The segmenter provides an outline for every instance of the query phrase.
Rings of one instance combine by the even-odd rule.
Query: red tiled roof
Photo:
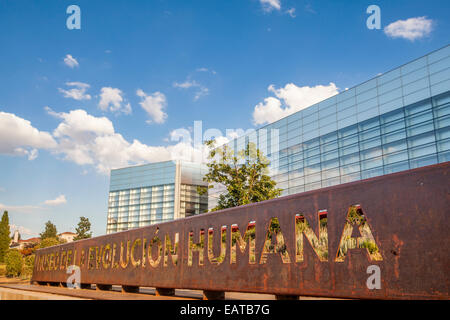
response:
[[[32,242],[40,242],[40,238],[36,237],[33,238],[21,240],[19,240],[19,243]]]

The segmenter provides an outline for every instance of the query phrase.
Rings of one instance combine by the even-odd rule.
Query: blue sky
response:
[[[364,81],[448,44],[450,3],[446,1],[327,1],[273,0],[182,1],[175,0],[121,1],[9,1],[1,0],[0,9],[0,210],[9,209],[11,223],[22,231],[23,238],[38,235],[47,219],[56,224],[58,231],[74,231],[80,215],[90,218],[94,235],[105,234],[110,168],[165,159],[174,151],[190,147],[171,139],[171,133],[180,128],[191,130],[196,120],[202,121],[203,129],[216,128],[220,130],[257,127]],[[81,29],[69,30],[66,25],[68,5],[77,4],[81,10]],[[368,6],[375,4],[381,9],[381,29],[369,30],[366,25]]]

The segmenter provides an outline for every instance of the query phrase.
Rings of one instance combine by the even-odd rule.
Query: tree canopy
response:
[[[45,229],[40,235],[41,240],[43,240],[49,238],[57,238],[57,230],[55,225],[50,221],[47,221],[45,225]]]
[[[4,262],[5,261],[5,257],[9,249],[10,244],[11,240],[10,235],[10,231],[9,220],[8,211],[4,211],[0,223],[0,262]]]
[[[209,162],[207,165],[209,169],[203,180],[209,183],[209,188],[199,187],[197,192],[204,194],[216,184],[224,186],[227,191],[219,195],[217,206],[210,211],[214,211],[229,208],[276,198],[281,194],[282,190],[276,187],[276,183],[268,174],[269,160],[256,147],[254,143],[249,143],[245,150],[238,151],[236,155],[233,150],[226,146],[215,148],[215,140],[206,141],[206,144],[209,148]]]
[[[88,218],[84,217],[80,217],[80,220],[76,229],[76,231],[77,235],[74,238],[74,240],[78,240],[90,238],[92,237],[92,232],[89,232],[91,227],[91,224]]]

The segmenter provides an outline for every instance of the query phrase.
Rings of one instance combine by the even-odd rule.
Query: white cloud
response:
[[[91,96],[88,94],[86,94],[87,89],[91,86],[90,85],[85,83],[79,82],[66,82],[66,86],[73,87],[75,87],[68,90],[66,90],[59,88],[57,89],[67,98],[71,98],[77,100],[90,100]]]
[[[34,160],[38,154],[38,149],[51,149],[56,147],[56,143],[52,136],[47,132],[40,131],[32,126],[30,121],[24,119],[10,113],[0,112],[0,153],[4,154],[22,156],[27,156],[29,160]]]
[[[20,234],[22,237],[22,240],[24,235],[30,236],[35,234],[31,229],[21,226],[16,225],[14,224],[10,224],[10,229],[13,234],[15,230],[18,230]]]
[[[196,101],[203,96],[205,96],[209,94],[209,89],[194,80],[186,80],[185,82],[179,83],[175,82],[173,85],[174,87],[184,89],[194,88],[198,88],[196,92],[195,91],[194,101]]]
[[[273,122],[291,114],[306,108],[338,93],[338,89],[334,83],[325,86],[319,85],[312,87],[307,86],[299,87],[292,83],[288,83],[284,88],[276,89],[272,84],[267,89],[277,97],[269,97],[255,106],[253,114],[253,121],[255,125]]]
[[[214,75],[216,75],[217,72],[214,70],[210,70],[207,68],[203,67],[201,68],[197,68],[196,71],[199,72],[210,72]]]
[[[163,111],[167,106],[167,101],[166,96],[162,93],[157,91],[150,95],[147,95],[142,89],[138,89],[136,93],[138,96],[142,98],[141,102],[139,103],[143,109],[147,112],[151,119],[147,121],[149,123],[154,122],[159,124],[164,123],[168,115]]]
[[[42,209],[42,207],[30,205],[7,205],[0,203],[0,211],[6,211],[22,213],[32,213],[37,210]]]
[[[186,154],[185,150],[189,150],[190,144],[181,143],[171,146],[148,146],[135,139],[131,142],[125,140],[121,134],[115,132],[112,122],[108,119],[104,117],[96,117],[88,114],[83,110],[73,110],[68,113],[52,113],[52,115],[56,115],[63,120],[55,130],[53,134],[58,141],[58,147],[54,152],[64,155],[64,159],[75,163],[79,165],[93,165],[99,173],[108,174],[111,169],[132,165],[153,162],[170,160]]]
[[[186,80],[186,81],[182,83],[178,83],[176,82],[172,85],[177,88],[187,89],[193,87],[198,87],[201,85],[194,80],[190,81],[191,80]]]
[[[118,113],[120,112],[126,114],[130,114],[132,111],[130,103],[125,103],[123,96],[123,94],[121,90],[117,88],[107,87],[103,87],[101,90],[99,108],[104,111],[109,111]]]
[[[58,197],[52,200],[48,200],[44,201],[44,205],[51,206],[60,206],[58,205],[66,204],[67,202],[65,195],[59,195]]]
[[[294,18],[296,17],[295,13],[296,9],[294,8],[290,8],[292,9],[286,10],[287,15],[288,14],[293,18]]]
[[[203,96],[205,96],[209,94],[209,89],[205,87],[200,87],[198,91],[196,92],[194,97],[194,101],[196,101]]]
[[[393,38],[404,38],[412,41],[428,36],[431,32],[433,28],[433,21],[424,16],[422,17],[410,18],[406,20],[399,20],[392,23],[385,27],[384,30],[385,34]]]
[[[275,9],[276,10],[280,10],[281,8],[281,1],[279,0],[259,0],[264,10],[265,11],[269,12]]]
[[[73,57],[69,54],[68,53],[64,59],[64,63],[69,67],[72,68],[78,67],[79,65],[78,61]]]
[[[128,141],[120,134],[115,132],[112,122],[107,117],[95,117],[80,109],[58,113],[47,106],[45,109],[49,115],[62,120],[53,132],[53,136],[46,132],[42,132],[31,126],[30,122],[11,114],[0,112],[0,153],[17,154],[20,147],[22,154],[32,154],[40,149],[50,149],[53,154],[62,156],[63,160],[72,162],[82,166],[88,165],[94,167],[100,174],[109,174],[110,169],[153,162],[182,159],[190,161],[200,161],[207,158],[203,148],[195,149],[190,139],[181,141],[172,135],[172,145],[164,146],[150,146],[142,143],[138,140]],[[0,204],[0,210],[7,210],[28,213],[48,208],[48,206],[66,203],[65,195],[61,195],[54,199],[43,201],[42,206],[28,205],[10,205]],[[148,99],[148,96],[140,89],[139,95]],[[31,150],[26,148],[33,146]]]

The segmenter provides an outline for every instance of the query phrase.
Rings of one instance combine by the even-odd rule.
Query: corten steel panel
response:
[[[53,282],[66,282],[68,277],[65,268],[68,249],[76,252],[74,261],[67,263],[79,265],[82,248],[88,253],[89,247],[100,250],[103,246],[116,244],[115,262],[119,260],[121,242],[126,250],[126,240],[132,245],[136,239],[145,239],[148,246],[156,231],[162,242],[162,257],[157,265],[158,248],[156,241],[152,248],[153,267],[145,254],[145,266],[132,266],[130,260],[126,269],[120,266],[111,269],[112,252],[107,250],[97,269],[95,260],[91,270],[87,266],[87,259],[81,267],[81,283],[87,283],[158,287],[267,293],[283,295],[302,295],[359,298],[404,299],[416,298],[435,299],[449,299],[449,210],[449,162],[440,164],[280,198],[263,202],[146,227],[38,250],[32,281]],[[346,256],[336,261],[338,249],[346,223],[349,207],[359,204],[378,250],[378,255],[371,256],[366,248],[349,249]],[[328,254],[320,260],[307,239],[303,236],[304,260],[296,262],[295,216],[302,212],[316,236],[319,232],[318,210],[327,210]],[[237,248],[236,263],[230,263],[230,237],[233,224],[237,224],[242,237],[250,221],[255,221],[255,263],[249,263],[249,243],[244,254]],[[265,264],[261,258],[269,224],[273,217],[278,218],[287,251],[284,256],[280,253],[269,253]],[[226,258],[219,264],[211,264],[208,258],[208,228],[214,228],[213,252],[216,257],[220,254],[220,231],[222,226],[226,226]],[[193,252],[192,266],[188,265],[189,232],[193,232],[194,243],[199,242],[200,230],[204,229],[204,264],[199,266],[199,252]],[[173,246],[175,233],[179,233],[178,261],[176,267],[172,261],[172,256],[168,255],[167,267],[164,263],[164,237],[169,234]],[[367,267],[376,264],[380,269],[381,289],[368,289],[366,282],[369,277]],[[136,242],[134,260],[142,259],[143,245]],[[356,224],[351,233],[352,238],[363,237]],[[279,240],[274,234],[272,241]],[[94,249],[92,258],[97,258]]]

